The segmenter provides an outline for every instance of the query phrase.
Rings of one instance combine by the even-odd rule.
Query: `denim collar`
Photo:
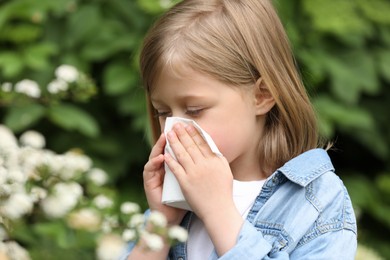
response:
[[[281,173],[291,181],[299,185],[304,187],[311,182],[323,174],[329,171],[334,171],[334,168],[332,164],[329,156],[325,150],[320,148],[316,149],[313,149],[303,153],[287,162],[287,163],[276,171]]]

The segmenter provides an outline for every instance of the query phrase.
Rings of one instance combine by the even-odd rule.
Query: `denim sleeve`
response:
[[[346,260],[351,260],[355,259],[355,255],[357,248],[357,238],[356,233],[350,230],[346,229],[342,229],[336,231],[328,232],[321,235],[307,243],[297,248],[291,252],[290,259],[301,259],[332,260],[337,260],[341,259]]]
[[[326,233],[319,236],[311,241],[292,250],[291,252],[283,251],[272,252],[272,246],[254,226],[247,221],[245,221],[240,232],[236,245],[230,250],[218,259],[224,260],[261,259],[268,260],[275,259],[279,260],[290,259],[313,259],[318,260],[325,259],[334,260],[338,259],[353,260],[356,251],[357,243],[356,235],[354,232],[345,229]]]
[[[130,253],[133,249],[135,246],[135,242],[129,242],[121,257],[117,260],[126,260],[128,257]]]
[[[135,241],[130,241],[127,245],[122,255],[118,260],[126,260],[128,257],[131,251],[132,251],[136,244]],[[144,214],[146,220],[150,215],[150,209],[149,209],[147,210],[146,210]]]
[[[243,225],[239,234],[236,245],[222,256],[218,259],[223,260],[231,260],[238,259],[236,260],[249,259],[289,259],[288,253],[284,252],[280,252],[274,257],[267,257],[271,251],[272,247],[269,243],[263,236],[261,232],[256,229],[253,225],[246,220]]]

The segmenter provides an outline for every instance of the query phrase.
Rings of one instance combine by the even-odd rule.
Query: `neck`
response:
[[[251,153],[255,156],[247,157],[249,156],[242,156],[236,159],[230,163],[230,167],[233,174],[234,179],[241,181],[250,181],[266,179],[266,178],[270,175],[265,173],[261,170],[260,163],[258,157],[256,157],[256,153]]]

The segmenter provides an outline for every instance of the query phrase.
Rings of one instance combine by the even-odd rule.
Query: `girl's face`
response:
[[[230,164],[233,174],[236,179],[247,180],[258,179],[262,177],[260,170],[260,163],[258,159],[258,148],[264,124],[264,116],[259,114],[255,95],[252,88],[248,87],[243,90],[227,85],[208,76],[189,69],[179,74],[164,68],[151,94],[152,105],[157,111],[162,132],[163,132],[166,117],[171,116],[188,118],[196,121],[212,138],[220,151],[227,159]]]

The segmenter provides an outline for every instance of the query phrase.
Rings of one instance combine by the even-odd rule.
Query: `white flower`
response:
[[[66,167],[65,155],[61,155],[52,153],[47,153],[43,159],[42,157],[43,162],[49,169],[52,173],[54,175],[55,175],[59,176],[61,172],[62,169]]]
[[[92,168],[87,174],[87,178],[95,184],[95,185],[100,186],[104,185],[107,181],[108,180],[108,176],[107,176],[106,172],[101,169],[96,168]]]
[[[132,214],[136,213],[140,211],[140,206],[138,204],[131,202],[124,202],[123,204],[122,202],[120,209],[123,214]]]
[[[75,82],[78,78],[79,74],[78,70],[74,67],[70,65],[61,65],[56,69],[55,74],[58,79],[65,81],[69,83]]]
[[[47,196],[47,191],[41,187],[33,187],[30,192],[30,196],[33,201],[33,202],[37,202],[37,201],[45,199]]]
[[[100,209],[110,208],[113,205],[113,201],[111,199],[104,195],[98,195],[93,199],[93,203]]]
[[[101,218],[99,214],[96,210],[88,208],[84,208],[70,214],[67,220],[68,225],[73,228],[76,229],[80,229],[90,231],[94,231],[98,230],[101,222]]]
[[[14,183],[5,184],[9,186],[10,191],[11,195],[13,193],[23,193],[25,194],[26,192],[25,187],[25,183],[14,182]]]
[[[0,186],[0,197],[7,197],[11,194],[12,190],[11,189],[11,185],[9,184],[3,184],[1,185]]]
[[[119,222],[118,221],[118,217],[116,216],[105,216],[103,221],[102,224],[101,229],[104,233],[108,233],[112,231],[112,228],[118,227]]]
[[[8,174],[6,169],[0,164],[0,189],[2,185],[5,184],[8,178],[7,177]]]
[[[147,232],[143,232],[141,236],[144,241],[149,249],[153,251],[158,251],[162,249],[164,245],[164,243],[162,237],[156,234],[152,234]]]
[[[68,90],[68,83],[65,81],[61,79],[55,79],[48,84],[47,88],[48,92],[52,94],[56,94],[60,92]]]
[[[71,151],[64,154],[65,155],[61,158],[64,160],[63,163],[63,168],[61,171],[61,177],[66,180],[68,180],[74,178],[77,173],[84,172],[88,171],[92,165],[92,160],[87,156],[83,154]]]
[[[131,228],[138,227],[142,226],[144,224],[145,220],[145,218],[143,214],[136,214],[132,216],[128,224]]]
[[[123,240],[127,242],[135,239],[136,237],[136,231],[132,229],[125,229],[122,234],[122,236]]]
[[[19,149],[18,154],[18,160],[19,166],[23,171],[26,178],[38,177],[35,175],[37,174],[36,169],[39,166],[44,164],[45,162],[46,155],[47,151],[33,148],[34,147],[28,146],[24,146]]]
[[[122,256],[125,251],[126,244],[125,243],[119,235],[110,234],[106,234],[108,235],[104,235],[98,242],[98,245],[96,251],[97,259],[100,260],[113,260],[118,259]]]
[[[49,196],[42,200],[40,204],[40,205],[45,215],[51,218],[60,218],[66,215],[73,207],[72,207],[68,205],[64,206],[65,205],[61,205],[61,198],[54,196]]]
[[[10,219],[18,219],[20,218],[31,211],[33,206],[33,203],[31,199],[27,194],[23,193],[14,193],[9,197],[7,201],[6,200],[0,209],[1,215],[2,215]]]
[[[17,140],[11,130],[5,126],[4,125],[0,125],[0,141],[1,139],[0,146],[0,150],[6,151],[15,149],[19,146],[17,144]]]
[[[16,167],[8,170],[8,172],[7,176],[9,181],[13,183],[22,183],[24,184],[27,179],[26,175],[17,168]]]
[[[19,93],[22,93],[28,96],[35,98],[39,98],[41,94],[41,91],[37,83],[34,81],[27,79],[25,79],[15,84],[15,91]]]
[[[83,190],[79,183],[75,182],[71,182],[67,183],[57,183],[54,187],[55,193],[58,195],[64,195],[66,194],[71,196],[77,199],[82,195],[83,191]]]
[[[12,84],[9,82],[4,82],[1,86],[1,90],[4,92],[10,92],[12,89]]]
[[[43,148],[45,145],[45,139],[43,135],[36,131],[30,130],[25,132],[20,136],[20,138],[19,139],[22,145],[27,146],[28,146],[39,149]]]
[[[31,259],[27,251],[16,242],[12,241],[7,241],[9,242],[0,242],[0,259],[4,259],[15,260],[15,259],[20,260],[29,260]]]
[[[82,194],[82,188],[79,183],[72,182],[74,183],[58,183],[54,186],[53,190],[53,194],[45,198],[41,203],[41,207],[44,212],[48,217],[57,218],[62,217],[70,211],[77,205],[78,201]]]
[[[61,155],[55,154],[50,155],[49,152],[47,155],[44,163],[45,163],[53,174],[59,177],[64,180],[71,180],[78,176],[78,174],[88,171],[92,165],[92,160],[88,156],[75,152],[71,151]]]
[[[366,259],[373,260],[382,260],[383,258],[378,255],[373,249],[361,244],[359,244],[357,248],[356,257],[355,255],[355,260],[368,260]]]
[[[156,211],[152,211],[148,219],[148,222],[153,224],[154,226],[161,227],[166,227],[167,225],[167,220],[165,216],[160,212]]]
[[[4,240],[8,239],[8,235],[6,230],[5,230],[3,226],[0,226],[0,241],[4,241]]]
[[[187,230],[182,227],[178,226],[172,226],[168,231],[168,237],[171,239],[176,240],[180,242],[184,242],[186,241],[188,237],[188,233]]]

